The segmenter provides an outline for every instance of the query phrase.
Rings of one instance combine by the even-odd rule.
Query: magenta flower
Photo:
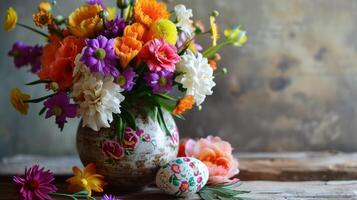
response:
[[[49,193],[55,192],[57,191],[57,187],[52,183],[54,181],[54,177],[53,173],[48,170],[46,171],[45,172],[44,168],[39,168],[39,165],[35,165],[28,169],[25,169],[25,174],[22,176],[15,176],[14,175],[13,180],[16,184],[20,186],[20,191],[19,189],[20,197],[21,199],[30,200],[34,200],[36,199],[41,200],[45,200],[52,199],[49,195]]]
[[[102,34],[106,37],[109,38],[115,38],[123,35],[123,32],[127,24],[127,23],[124,19],[117,17],[115,19],[111,21],[107,21],[105,24],[105,29]]]
[[[101,35],[94,39],[87,39],[86,42],[86,47],[83,53],[81,60],[84,64],[88,66],[92,72],[98,72],[104,75],[109,75],[110,73],[113,77],[117,77],[119,74],[118,68],[117,70],[116,65],[117,62],[114,50],[114,39],[109,39],[109,40],[104,36]]]
[[[176,71],[175,70],[175,64],[179,62],[180,58],[178,54],[177,55],[177,51],[176,47],[168,43],[166,43],[162,38],[160,39],[155,39],[148,42],[147,42],[141,50],[138,56],[141,59],[147,64],[151,72],[152,71],[159,71],[166,70],[172,72]]]
[[[115,140],[105,140],[102,144],[102,153],[106,156],[111,158],[115,160],[119,160],[123,158],[125,154],[125,151],[124,147]]]
[[[109,194],[105,194],[102,198],[102,200],[120,200],[120,199],[110,194],[108,195]]]
[[[92,5],[98,4],[102,6],[103,8],[104,6],[102,0],[86,0],[87,4]]]
[[[46,119],[52,117],[50,116],[55,116],[56,118],[56,122],[61,130],[63,130],[64,125],[67,121],[66,122],[66,118],[75,118],[76,116],[77,105],[75,104],[71,104],[70,101],[70,97],[65,93],[67,92],[61,92],[51,97],[44,102],[44,106],[48,109],[45,117]]]
[[[29,46],[23,42],[19,41],[13,44],[12,48],[8,53],[9,56],[14,58],[14,63],[17,68],[21,68],[28,65],[31,65],[31,72],[36,73],[38,72],[41,66],[41,62],[40,61],[42,54],[42,47],[41,47],[37,45],[33,46]]]
[[[173,73],[165,70],[160,70],[162,71],[154,72],[146,72],[144,76],[144,80],[145,80],[147,85],[152,88],[153,92],[156,93],[162,93],[171,91],[173,83]]]
[[[129,67],[121,73],[118,77],[117,79],[117,83],[119,84],[122,89],[129,91],[131,91],[133,87],[135,84],[134,79],[137,75],[134,71],[132,67]]]

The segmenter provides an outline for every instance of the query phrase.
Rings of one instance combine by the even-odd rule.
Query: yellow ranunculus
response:
[[[10,31],[15,28],[16,24],[17,24],[18,18],[16,11],[11,7],[7,10],[5,17],[4,24],[4,26],[3,26],[6,31]]]
[[[30,99],[30,95],[23,93],[22,93],[20,89],[16,88],[15,88],[11,90],[10,97],[10,101],[14,108],[22,114],[25,115],[27,115],[29,106],[29,104],[24,101],[26,101]]]
[[[217,40],[219,39],[218,26],[216,22],[216,20],[215,16],[212,16],[211,14],[210,18],[211,34],[212,42],[212,46],[216,46],[217,44]]]
[[[103,24],[102,20],[99,15],[100,11],[102,10],[100,5],[96,4],[94,5],[85,5],[78,8],[73,12],[69,15],[68,26],[69,29],[72,34],[78,37],[85,38],[92,37],[96,36],[99,32],[101,32],[103,28]]]
[[[242,31],[239,27],[232,29],[226,29],[224,32],[224,34],[227,38],[228,39],[232,41],[233,45],[238,46],[242,46],[245,42],[246,44],[247,39],[248,39],[245,31]]]
[[[52,9],[52,7],[50,3],[46,1],[44,1],[40,3],[38,7],[39,10],[41,11],[41,10],[46,12],[50,12]]]
[[[178,38],[178,34],[176,26],[174,23],[167,19],[161,19],[159,20],[158,20],[152,24],[150,31],[154,38],[162,38],[167,42],[173,45],[175,45],[176,42]]]
[[[107,14],[106,20],[111,21],[114,19],[115,19],[116,15],[116,8],[114,7],[108,7],[107,6],[106,11],[108,15]]]

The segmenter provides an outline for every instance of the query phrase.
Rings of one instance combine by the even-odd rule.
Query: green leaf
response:
[[[124,140],[124,123],[120,115],[119,114],[115,114],[113,115],[114,117],[114,122],[116,130],[118,137],[118,139],[120,144],[123,144]]]
[[[88,193],[88,192],[84,190],[76,193],[73,194],[76,195],[86,195],[87,197]]]
[[[150,118],[154,121],[158,120],[157,119],[158,111],[158,107],[154,106],[156,107],[153,107],[153,108],[149,110],[148,114]]]
[[[135,118],[132,114],[132,113],[127,110],[123,108],[122,111],[122,117],[131,128],[136,131],[138,129],[136,123]]]
[[[31,82],[24,85],[30,85],[43,84],[47,84],[53,82],[49,80],[38,80]]]
[[[173,101],[177,101],[177,99],[166,94],[156,94],[154,95],[164,99]]]
[[[249,200],[246,198],[237,197],[237,195],[249,193],[251,191],[236,190],[237,187],[241,185],[242,184],[239,182],[233,183],[214,185],[208,185],[203,188],[199,191],[200,197],[202,192],[203,196],[202,198],[206,199],[203,197],[216,199],[223,200],[245,200],[243,199]]]
[[[185,120],[184,116],[180,114],[176,114],[178,115],[173,115],[176,117],[182,120]]]
[[[39,114],[40,116],[45,112],[47,108],[45,107],[44,107],[40,110]]]
[[[169,112],[172,113],[173,109],[174,110],[176,102],[175,104],[173,104],[166,101],[166,100],[156,96],[154,96],[154,101],[161,107],[165,109]]]
[[[30,103],[38,103],[43,101],[57,94],[58,93],[54,93],[54,94],[49,95],[39,98],[35,99],[31,99],[23,102]]]
[[[158,109],[158,121],[160,126],[162,130],[163,131],[169,136],[171,136],[171,134],[165,122],[165,120],[162,112],[162,108],[160,106]]]

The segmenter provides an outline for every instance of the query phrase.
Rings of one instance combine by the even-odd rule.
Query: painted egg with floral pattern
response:
[[[173,160],[168,163],[160,168],[156,176],[156,183],[158,187],[166,193],[172,195],[179,197],[186,197],[194,194],[204,187],[207,182],[209,177],[209,173],[208,169],[206,165],[200,161],[194,158],[190,157],[181,157]]]

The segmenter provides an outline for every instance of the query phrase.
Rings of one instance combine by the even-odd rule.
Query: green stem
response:
[[[50,37],[48,35],[36,29],[26,25],[25,24],[17,23],[17,25],[26,29],[30,30],[43,36],[47,38]]]

